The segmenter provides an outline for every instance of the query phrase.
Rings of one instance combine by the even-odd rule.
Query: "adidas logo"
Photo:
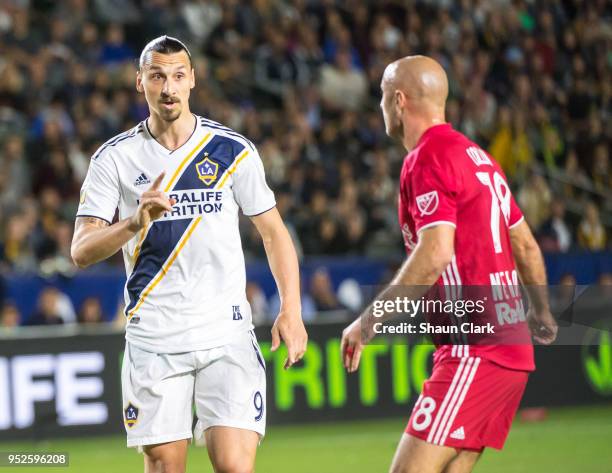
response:
[[[144,173],[141,173],[139,177],[135,180],[134,185],[134,186],[138,186],[151,183],[150,182],[150,181]]]
[[[459,440],[464,440],[465,438],[465,434],[463,426],[461,426],[450,434],[450,438],[456,439]]]

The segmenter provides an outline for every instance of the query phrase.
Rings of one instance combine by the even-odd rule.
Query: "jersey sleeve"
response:
[[[524,219],[523,214],[515,200],[514,196],[511,196],[510,203],[510,216],[508,222],[508,228],[512,228],[520,224]]]
[[[257,150],[252,150],[237,167],[234,174],[233,191],[235,199],[245,215],[252,217],[268,211],[276,205],[274,194],[267,184],[263,164]]]
[[[111,223],[119,204],[120,196],[119,178],[118,173],[110,152],[103,150],[92,158],[87,174],[81,189],[79,205],[77,212],[77,217],[86,217],[86,216],[99,218]]]
[[[417,233],[426,228],[441,224],[446,224],[456,227],[457,219],[457,181],[449,165],[443,166],[435,156],[421,156],[418,163],[413,169],[410,188],[412,187],[410,208],[415,225],[415,229]]]

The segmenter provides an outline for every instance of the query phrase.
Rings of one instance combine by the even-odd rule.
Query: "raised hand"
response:
[[[141,196],[139,205],[137,211],[131,218],[129,228],[133,231],[138,231],[144,228],[147,228],[150,223],[160,218],[166,212],[172,212],[172,206],[177,202],[173,199],[169,199],[164,192],[159,189],[166,172],[162,172],[155,180],[149,189],[144,192]]]

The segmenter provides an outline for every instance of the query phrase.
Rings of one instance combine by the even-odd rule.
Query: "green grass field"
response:
[[[475,471],[482,473],[539,473],[544,472],[567,473],[612,473],[612,406],[587,407],[551,410],[546,421],[535,423],[515,422],[503,452],[486,451]],[[337,473],[386,472],[391,458],[405,423],[404,419],[336,423],[301,426],[272,426],[258,453],[257,468],[258,473]],[[13,470],[19,473],[51,471],[66,471],[83,473],[134,472],[142,471],[142,457],[134,450],[126,448],[123,435],[83,439],[58,440],[34,445],[26,443],[0,443],[0,451],[33,450],[70,452],[70,464],[69,468],[0,468],[0,473]],[[191,446],[187,472],[212,472],[205,449]]]

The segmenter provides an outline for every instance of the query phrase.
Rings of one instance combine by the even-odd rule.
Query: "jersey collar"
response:
[[[415,148],[419,146],[429,137],[435,134],[447,131],[452,129],[452,125],[449,123],[441,123],[443,124],[434,125],[430,127],[423,133],[419,139]]]
[[[199,120],[197,116],[192,113],[192,115],[195,121],[194,127],[192,132],[188,139],[179,147],[173,150],[168,149],[159,142],[151,132],[148,123],[148,118],[143,121],[146,134],[153,140],[155,146],[166,153],[171,154],[184,148],[187,144],[191,142],[197,131],[199,127]]]

